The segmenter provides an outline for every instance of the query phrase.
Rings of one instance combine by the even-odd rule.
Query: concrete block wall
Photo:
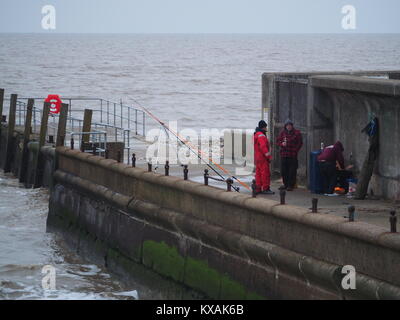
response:
[[[131,261],[149,266],[157,272],[215,298],[227,298],[230,291],[238,298],[320,298],[324,299],[359,298],[400,298],[400,278],[397,271],[400,260],[400,235],[388,233],[386,229],[358,222],[349,222],[343,218],[312,214],[308,210],[290,206],[282,206],[273,201],[253,198],[173,177],[167,177],[78,151],[61,147],[57,149],[59,167],[55,174],[56,184],[51,196],[49,225],[73,225],[94,237]],[[357,281],[358,289],[354,291],[345,291],[340,288],[341,268],[345,265],[353,265],[358,272]],[[83,203],[91,203],[91,209],[87,208]],[[163,262],[168,257],[168,263]]]
[[[262,117],[268,116],[270,127],[270,141],[275,142],[277,136],[283,127],[283,121],[287,118],[291,118],[303,135],[304,146],[299,155],[299,177],[302,182],[307,182],[309,155],[311,151],[319,149],[322,141],[326,146],[341,139],[345,142],[344,146],[349,151],[346,155],[347,161],[351,151],[358,168],[365,157],[367,144],[366,137],[360,134],[360,126],[368,123],[368,112],[373,111],[383,120],[383,133],[386,140],[382,141],[384,145],[396,137],[398,118],[398,99],[397,95],[400,71],[356,71],[354,72],[326,72],[292,73],[264,73],[262,79]],[[384,146],[374,175],[371,186],[375,193],[388,199],[399,200],[399,180],[398,165],[393,165],[393,160],[398,158],[397,149],[390,151]],[[279,149],[275,146],[272,170],[279,172],[280,168]]]
[[[400,201],[400,146],[397,142],[400,138],[400,80],[363,78],[359,77],[334,75],[336,76],[316,76],[310,78],[310,84],[312,88],[313,102],[310,106],[312,116],[312,122],[316,128],[321,120],[321,114],[329,115],[331,126],[310,131],[310,140],[313,148],[318,147],[319,141],[324,140],[329,144],[339,139],[343,143],[347,156],[352,152],[355,165],[356,174],[360,171],[367,154],[369,146],[367,134],[361,132],[368,122],[372,113],[380,120],[380,151],[379,156],[370,185],[370,189],[375,195],[394,200]]]

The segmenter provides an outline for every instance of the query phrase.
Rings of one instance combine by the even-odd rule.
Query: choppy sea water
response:
[[[204,128],[254,128],[259,119],[261,103],[261,76],[263,72],[386,70],[400,69],[399,61],[400,35],[177,35],[32,35],[0,34],[0,88],[6,88],[6,94],[17,93],[24,97],[44,97],[51,93],[67,96],[99,97],[129,103],[133,97],[164,121],[177,120],[179,127]],[[69,250],[54,235],[45,233],[48,204],[48,196],[46,190],[28,190],[20,187],[14,178],[0,174],[0,299],[133,299],[151,297],[151,292],[144,295],[136,287],[128,286],[121,280],[100,267],[90,263]],[[42,268],[46,265],[56,266],[56,290],[48,291],[42,289]]]
[[[122,299],[139,299],[139,293],[137,289],[128,286],[120,279],[110,274],[101,267],[90,263],[70,250],[54,234],[46,233],[46,222],[48,207],[48,194],[46,190],[36,189],[26,189],[19,185],[16,179],[0,174],[0,299]],[[45,266],[51,266],[55,268],[55,287],[50,286]]]

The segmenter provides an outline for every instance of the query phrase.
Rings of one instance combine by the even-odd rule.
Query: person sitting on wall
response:
[[[254,144],[254,151],[256,171],[256,192],[260,194],[272,195],[275,194],[270,188],[270,162],[272,158],[271,156],[270,147],[269,141],[266,135],[267,129],[267,124],[265,121],[261,120],[258,125],[254,134],[253,140]]]
[[[293,191],[295,187],[297,178],[298,160],[298,154],[303,145],[302,135],[300,131],[295,129],[293,123],[290,119],[287,119],[284,128],[277,139],[277,144],[280,148],[281,166],[281,173],[283,181],[283,186],[280,187],[281,190]]]
[[[335,189],[337,185],[338,181],[338,169],[343,170],[345,169],[343,156],[344,148],[341,142],[337,141],[334,145],[331,145],[324,148],[322,152],[318,157],[318,159],[323,186],[323,193],[328,196],[336,196]]]

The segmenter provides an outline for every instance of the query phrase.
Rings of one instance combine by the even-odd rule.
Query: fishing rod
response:
[[[157,122],[176,137],[179,141],[187,147],[192,153],[196,154],[198,158],[202,161],[213,171],[220,177],[225,181],[225,178],[213,167],[200,156],[200,154],[203,154],[203,156],[206,156],[203,152],[192,145],[191,145],[189,141],[185,140],[177,133],[172,130],[163,122],[154,115],[148,110],[144,107],[139,104],[139,105],[151,118]],[[230,174],[230,172],[218,164],[213,161],[211,157],[208,157],[209,161],[214,165],[216,166],[226,174],[230,176],[244,187],[250,191],[250,187],[236,177]],[[233,187],[235,191],[239,192],[239,188],[232,186]]]

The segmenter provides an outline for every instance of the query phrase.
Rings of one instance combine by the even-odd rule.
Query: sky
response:
[[[400,33],[400,0],[212,0],[0,0],[0,33],[158,33],[347,33]],[[43,30],[42,25],[42,7],[46,5],[52,5],[56,10],[56,30]],[[356,30],[346,30],[342,29],[342,8],[346,5],[352,5],[356,10]]]

